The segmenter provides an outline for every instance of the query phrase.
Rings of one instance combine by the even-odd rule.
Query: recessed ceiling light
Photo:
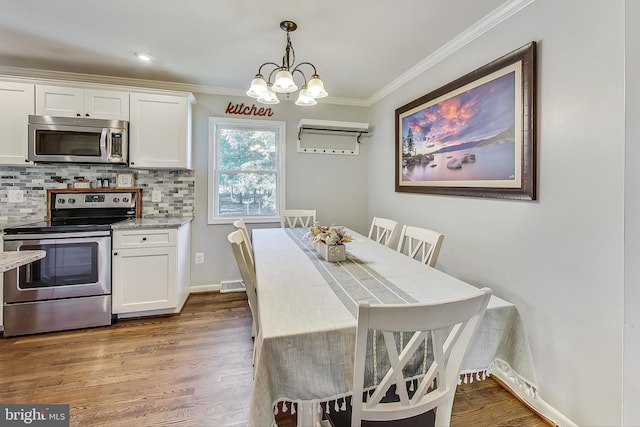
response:
[[[149,54],[141,52],[134,53],[138,59],[144,62],[149,62],[153,61],[153,57]]]

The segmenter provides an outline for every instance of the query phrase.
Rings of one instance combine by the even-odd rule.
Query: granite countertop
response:
[[[193,220],[193,217],[161,217],[155,218],[137,218],[123,221],[110,225],[113,230],[129,229],[140,228],[177,228]]]
[[[12,227],[43,221],[47,218],[43,217],[26,217],[21,219],[13,221],[0,221],[0,233],[4,231],[5,228]]]
[[[0,252],[0,273],[2,273],[29,263],[36,261],[45,257],[47,253],[43,250],[29,250],[25,251],[16,251]]]
[[[144,218],[137,218],[126,220],[112,224],[111,227],[113,230],[120,229],[145,228],[177,228],[193,220],[193,217],[146,217]],[[4,223],[0,222],[0,235],[8,226],[19,226],[19,225],[42,221],[44,218],[34,218],[10,223]]]

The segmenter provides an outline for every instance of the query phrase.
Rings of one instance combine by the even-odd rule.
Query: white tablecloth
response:
[[[347,263],[329,263],[322,260],[312,247],[304,229],[277,229],[254,229],[252,238],[256,266],[260,332],[256,340],[257,357],[249,415],[249,427],[274,425],[274,404],[279,401],[316,402],[340,399],[349,394],[352,378],[357,302],[364,299],[377,303],[432,302],[459,297],[474,292],[475,287],[435,269],[424,265],[361,235],[348,231],[356,240],[347,244]],[[463,364],[464,381],[481,378],[495,366],[513,375],[533,394],[537,388],[528,342],[515,306],[493,295],[484,318],[479,327]]]

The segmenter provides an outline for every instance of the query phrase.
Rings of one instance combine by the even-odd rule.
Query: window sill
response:
[[[245,223],[250,224],[263,224],[276,223],[280,226],[280,216],[260,217],[239,217],[225,217],[209,218],[208,224],[213,225],[233,224],[237,219],[243,219]]]

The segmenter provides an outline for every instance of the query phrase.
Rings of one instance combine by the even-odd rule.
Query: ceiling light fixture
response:
[[[149,62],[153,61],[153,57],[150,55],[146,53],[140,52],[136,52],[135,55],[138,59],[144,62]]]
[[[276,104],[280,102],[276,93],[291,93],[297,91],[298,87],[294,81],[294,75],[297,73],[301,75],[304,81],[295,104],[305,106],[318,104],[316,99],[326,97],[328,94],[324,88],[324,84],[317,73],[316,67],[312,64],[308,62],[301,62],[295,66],[295,53],[290,38],[290,32],[297,30],[297,24],[289,20],[280,22],[280,28],[286,32],[287,42],[285,48],[285,53],[282,59],[282,65],[272,62],[263,63],[259,68],[258,72],[251,82],[250,87],[246,94],[251,97],[256,98],[258,102],[266,104]],[[310,66],[314,71],[309,80],[300,68],[304,65]],[[261,70],[266,66],[273,66],[266,81]]]

